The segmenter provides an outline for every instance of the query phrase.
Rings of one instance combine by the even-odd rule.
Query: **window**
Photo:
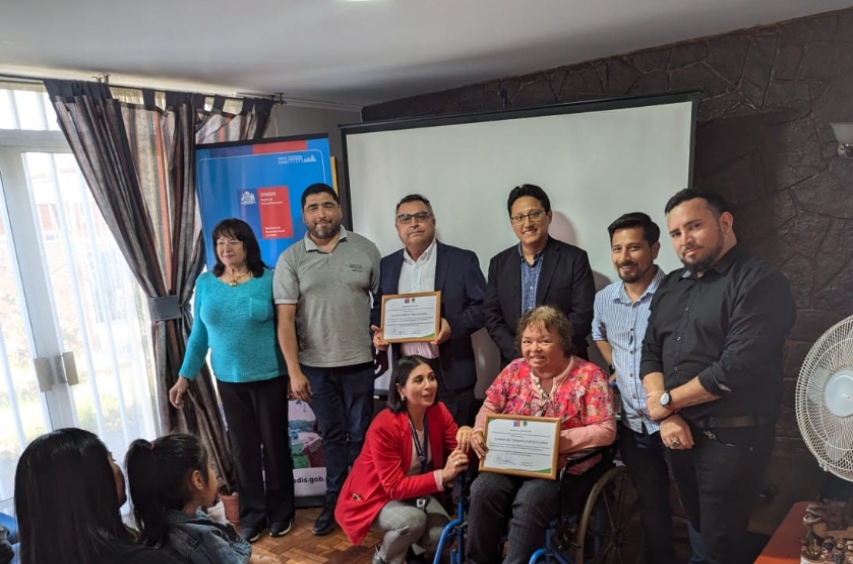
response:
[[[15,467],[23,448],[36,436],[53,429],[74,425],[95,432],[120,459],[131,441],[139,437],[153,438],[159,432],[154,399],[152,350],[146,302],[98,208],[56,123],[55,115],[44,90],[34,86],[18,89],[0,84],[0,315],[0,510],[10,507]],[[36,364],[50,369],[36,371]]]

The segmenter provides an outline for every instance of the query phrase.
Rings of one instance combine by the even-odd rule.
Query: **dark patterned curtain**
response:
[[[234,115],[223,110],[225,99],[216,97],[210,110],[205,110],[203,95],[165,92],[165,110],[154,103],[164,95],[143,89],[141,103],[127,103],[114,98],[107,84],[54,80],[44,81],[61,126],[100,210],[131,269],[149,299],[156,375],[157,404],[163,429],[198,434],[207,445],[223,485],[232,491],[236,484],[232,457],[210,372],[205,365],[189,388],[189,400],[183,410],[175,410],[168,402],[168,392],[177,380],[192,322],[189,304],[196,279],[204,267],[204,243],[195,191],[195,152],[196,144],[261,138],[268,124],[273,103],[265,100],[244,99],[242,111]]]

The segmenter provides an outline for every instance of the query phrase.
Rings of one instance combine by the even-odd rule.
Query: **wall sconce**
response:
[[[838,142],[838,153],[841,157],[848,158],[853,158],[853,123],[847,122],[845,123],[831,123],[835,138]]]

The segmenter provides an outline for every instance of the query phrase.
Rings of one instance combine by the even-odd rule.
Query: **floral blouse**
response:
[[[538,378],[532,375],[528,363],[522,359],[516,359],[506,367],[486,391],[486,400],[477,417],[475,430],[484,430],[486,414],[491,413],[546,417],[559,417],[562,421],[559,452],[561,456],[560,465],[564,465],[568,454],[590,448],[607,446],[615,440],[616,431],[614,398],[605,373],[596,365],[575,356],[567,372],[555,377],[554,388],[547,397],[538,384]],[[572,474],[583,473],[598,461],[597,457],[569,469]]]

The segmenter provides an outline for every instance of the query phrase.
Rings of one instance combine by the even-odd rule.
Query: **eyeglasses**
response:
[[[543,220],[546,213],[544,210],[535,210],[525,214],[518,214],[510,217],[512,223],[520,225],[523,224],[526,219],[529,219],[532,223],[536,223]]]
[[[397,224],[405,225],[409,225],[414,221],[418,223],[423,223],[430,219],[433,216],[428,212],[420,212],[413,214],[401,214],[396,217]]]

